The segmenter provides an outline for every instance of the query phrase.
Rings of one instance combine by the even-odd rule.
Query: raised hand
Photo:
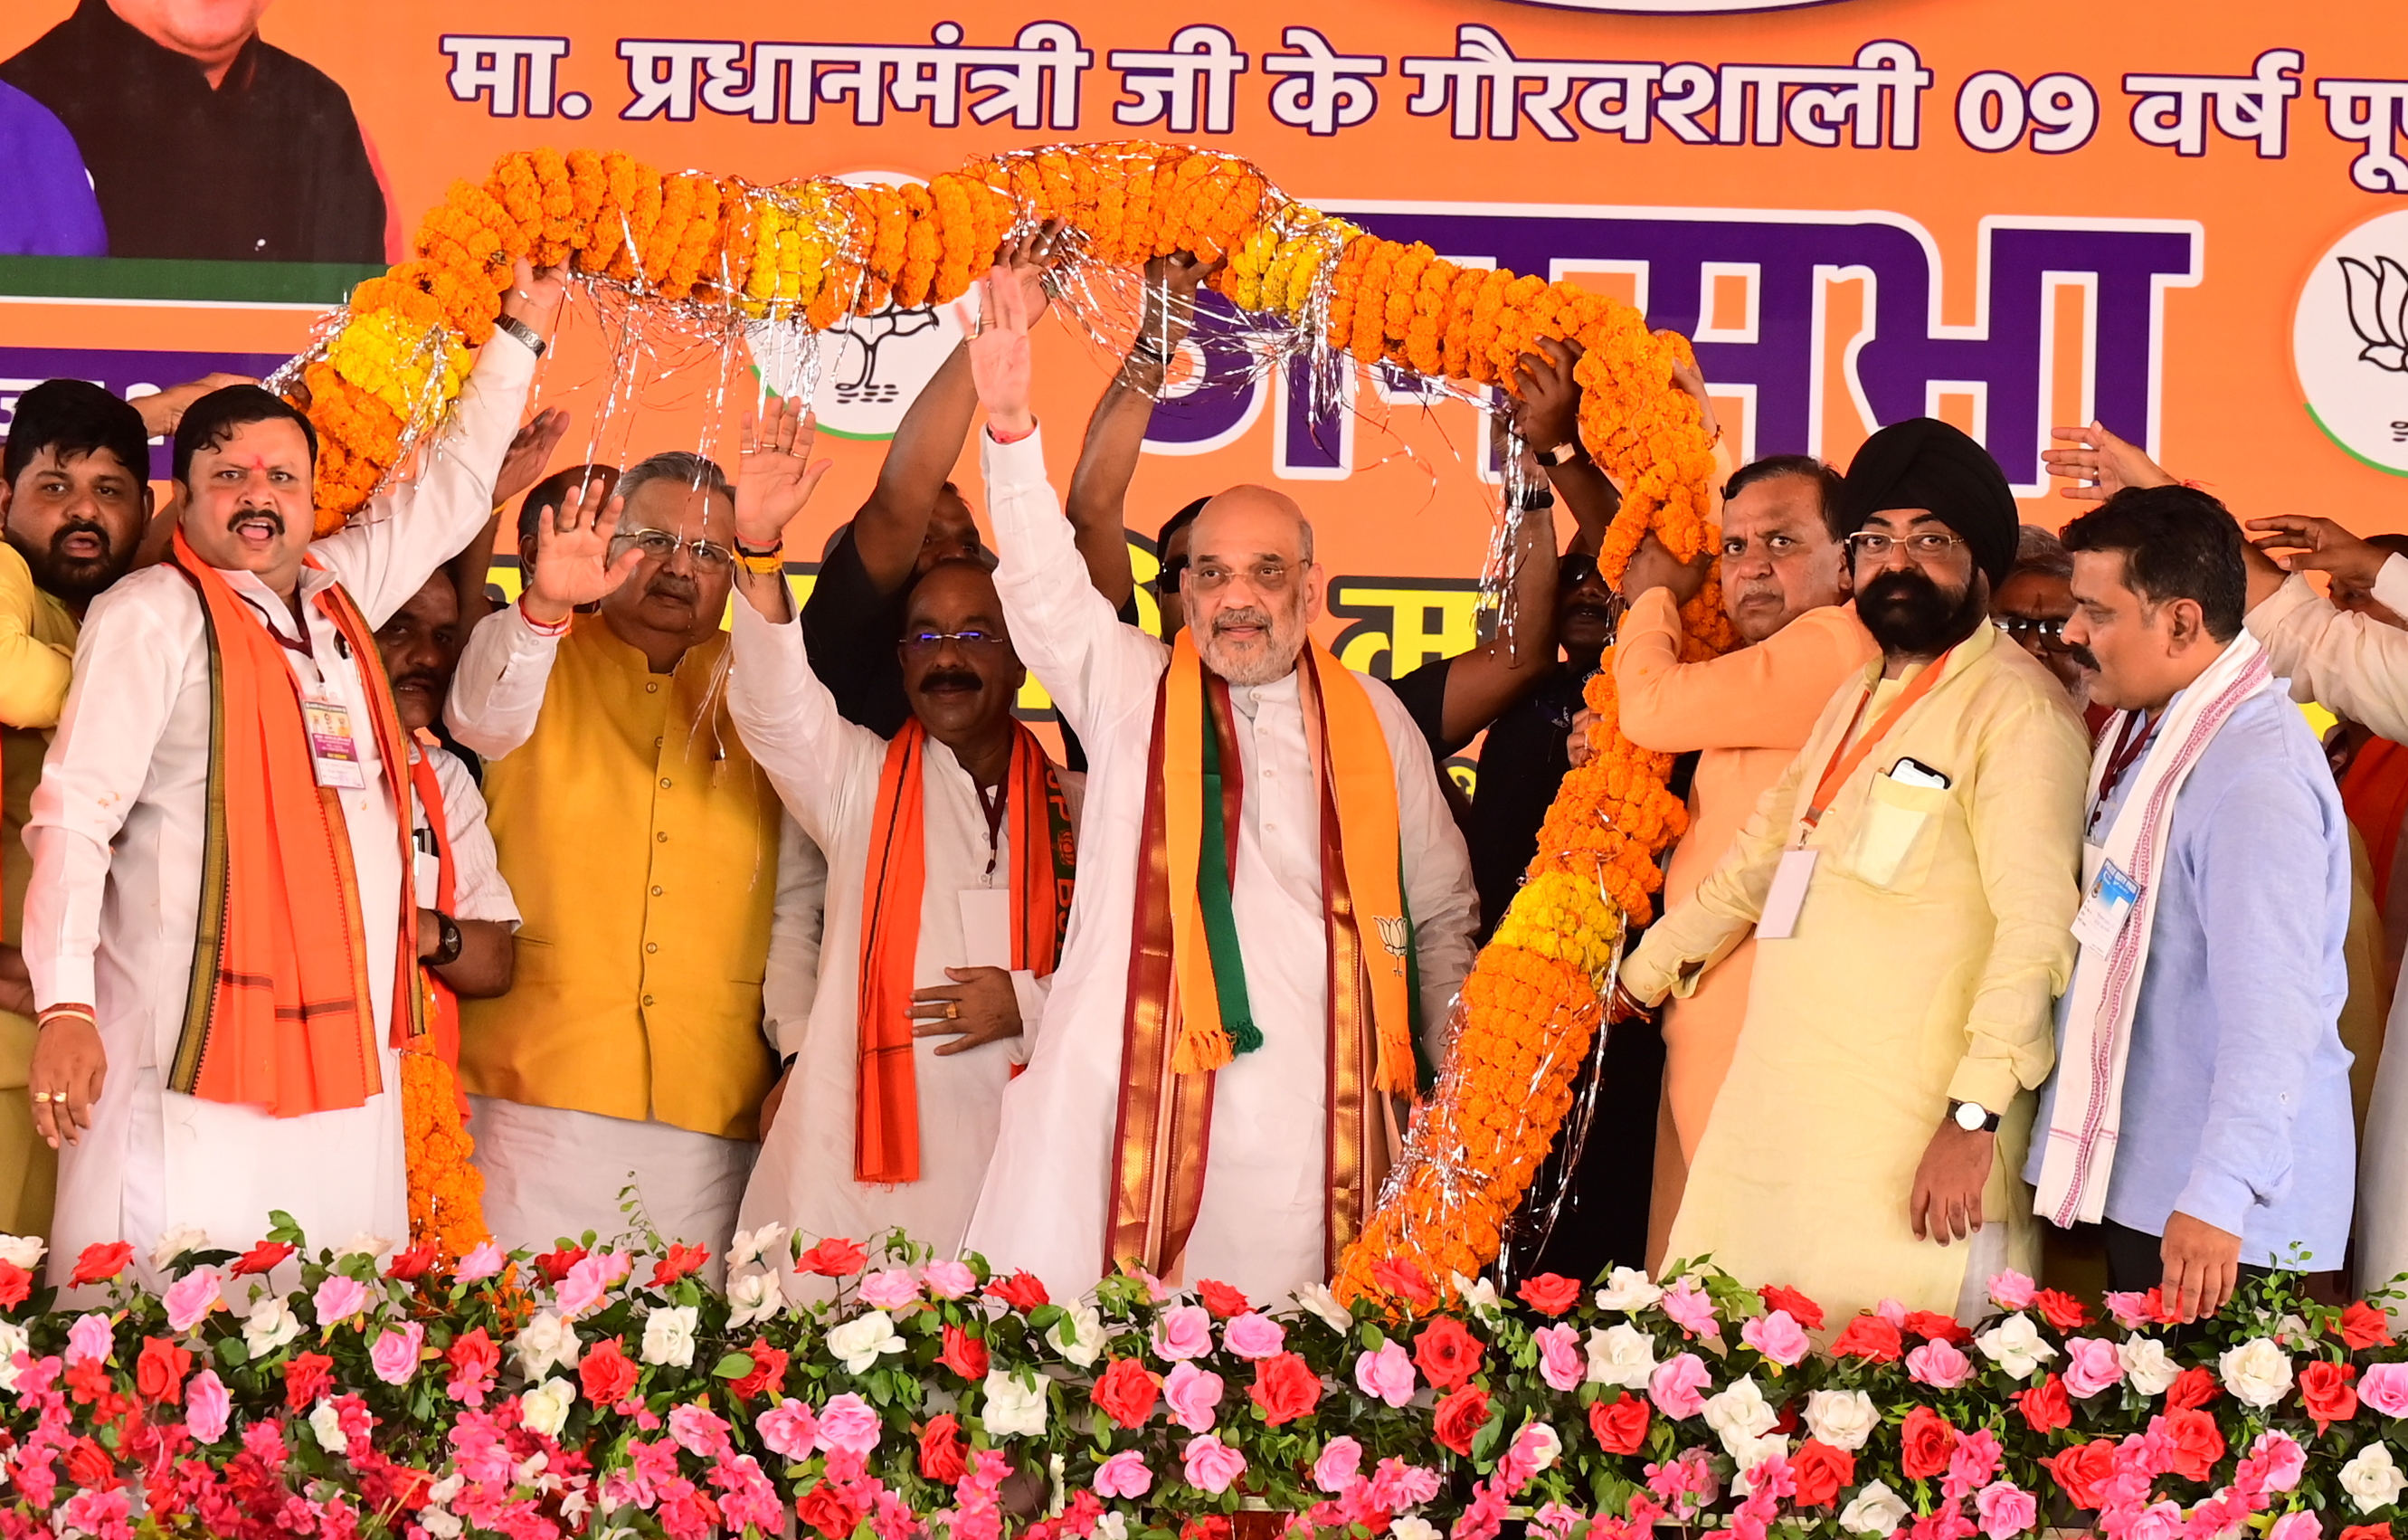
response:
[[[2253,543],[2277,566],[2287,572],[2324,571],[2363,589],[2372,589],[2390,553],[2369,543],[2332,520],[2315,516],[2280,515],[2246,521],[2245,529],[2258,537]]]
[[[757,423],[749,406],[739,421],[740,461],[736,491],[737,538],[741,544],[758,550],[780,545],[784,528],[804,507],[833,462],[809,460],[816,431],[815,417],[798,399],[773,396],[766,415]]]
[[[210,372],[200,379],[131,399],[149,435],[159,436],[172,435],[185,410],[201,396],[234,384],[257,384],[255,377],[227,372]]]
[[[542,338],[552,337],[567,290],[562,270],[553,266],[536,271],[524,257],[515,261],[511,287],[502,295],[501,312],[531,327]]]
[[[2149,458],[2145,453],[2094,422],[2087,426],[2058,426],[2051,428],[2051,439],[2072,447],[2044,450],[2042,460],[2052,475],[2072,480],[2076,483],[2059,489],[2059,496],[2068,499],[2099,502],[2126,488],[2173,484],[2174,479]]]
[[[1580,394],[1574,372],[1584,352],[1578,341],[1541,337],[1534,340],[1538,352],[1520,354],[1512,372],[1519,397],[1512,410],[1512,425],[1531,450],[1541,453],[1576,439]]]
[[[1702,372],[1694,362],[1685,363],[1675,361],[1672,369],[1671,381],[1676,388],[1691,396],[1697,402],[1701,411],[1701,425],[1710,437],[1717,437],[1720,431],[1717,416],[1712,402]]]
[[[551,518],[538,520],[537,568],[520,601],[526,618],[545,626],[559,626],[580,605],[597,601],[615,591],[643,560],[642,551],[632,547],[612,559],[610,549],[624,508],[624,499],[613,496],[604,502],[604,482],[588,481],[576,497],[566,500]]]
[[[956,308],[956,317],[969,336],[968,346],[974,382],[993,429],[1008,435],[1025,434],[1036,423],[1029,407],[1034,375],[1028,329],[1036,318],[1025,287],[1011,271],[999,264],[982,283],[982,305],[974,321],[965,309]]]
[[[498,509],[534,485],[543,475],[551,458],[569,426],[569,415],[564,409],[547,408],[521,428],[513,438],[494,479],[491,506]]]
[[[1008,274],[1025,300],[1027,324],[1031,325],[1043,315],[1051,299],[1045,287],[1045,277],[1063,252],[1065,222],[1054,219],[1003,243],[996,255],[996,266]]]
[[[1137,340],[1141,345],[1149,341],[1165,350],[1175,347],[1194,326],[1197,289],[1223,266],[1226,258],[1206,262],[1184,251],[1149,259],[1143,270],[1143,306]]]

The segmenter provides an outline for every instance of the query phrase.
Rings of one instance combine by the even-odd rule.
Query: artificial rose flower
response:
[[[972,1291],[977,1286],[976,1274],[967,1264],[955,1259],[930,1261],[924,1270],[923,1280],[930,1296],[941,1300],[958,1299]]]
[[[194,1361],[192,1353],[169,1338],[146,1338],[136,1363],[136,1386],[137,1393],[149,1403],[174,1404],[181,1399],[183,1383]]]
[[[2178,1408],[2169,1411],[2162,1419],[2162,1429],[2174,1444],[2172,1470],[2186,1479],[2203,1482],[2209,1480],[2227,1451],[2226,1442],[2212,1417],[2194,1408]]]
[[[1172,1418],[1192,1432],[1210,1431],[1217,1420],[1216,1409],[1224,1394],[1225,1383],[1219,1374],[1197,1369],[1191,1360],[1180,1360],[1163,1382],[1164,1397]]]
[[[322,1402],[312,1410],[306,1420],[313,1438],[321,1449],[328,1453],[339,1455],[347,1451],[348,1440],[341,1425],[340,1414],[331,1402]]]
[[[784,1248],[791,1232],[783,1224],[771,1222],[751,1231],[737,1231],[733,1236],[725,1261],[731,1271],[749,1266],[773,1252]]]
[[[655,1288],[665,1288],[681,1279],[700,1270],[710,1255],[706,1246],[671,1242],[666,1254],[657,1259],[649,1286]]]
[[[785,1302],[781,1281],[775,1272],[756,1272],[731,1278],[727,1286],[727,1302],[730,1306],[728,1327],[731,1331],[775,1317]]]
[[[2181,1373],[2179,1366],[2172,1360],[2160,1339],[2137,1334],[2125,1340],[2116,1346],[2118,1363],[2133,1388],[2144,1396],[2156,1396],[2164,1393]]]
[[[1252,1307],[1242,1292],[1222,1282],[1207,1279],[1198,1284],[1199,1298],[1209,1313],[1216,1318],[1226,1320],[1248,1313]]]
[[[566,1277],[575,1265],[589,1255],[588,1248],[572,1245],[537,1254],[532,1260],[547,1282],[555,1288]]]
[[[1204,1434],[1188,1442],[1182,1454],[1186,1482],[1204,1491],[1217,1495],[1226,1490],[1248,1467],[1243,1455],[1211,1434]]]
[[[332,1274],[325,1278],[315,1292],[313,1303],[319,1325],[324,1327],[341,1323],[360,1314],[367,1307],[369,1297],[366,1287],[357,1280],[340,1274]]]
[[[1944,1340],[1933,1339],[1908,1352],[1905,1360],[1911,1380],[1943,1390],[1955,1389],[1968,1377],[1972,1369],[1971,1360],[1953,1344]]]
[[[1822,1389],[1808,1395],[1802,1418],[1814,1443],[1852,1453],[1860,1449],[1884,1419],[1870,1397],[1861,1390]]]
[[[1739,1379],[1701,1404],[1705,1424],[1719,1435],[1727,1452],[1738,1459],[1742,1449],[1772,1432],[1779,1420],[1779,1413],[1769,1403],[1751,1374]]]
[[[39,1236],[26,1236],[0,1233],[0,1259],[13,1266],[29,1271],[38,1265],[48,1250],[47,1244]]]
[[[1166,1310],[1157,1319],[1152,1336],[1153,1347],[1157,1356],[1169,1362],[1178,1362],[1202,1356],[1212,1349],[1212,1336],[1210,1313],[1201,1305],[1183,1305]]]
[[[566,1379],[554,1375],[523,1391],[519,1398],[522,1421],[528,1429],[546,1437],[558,1439],[577,1395],[575,1387]]]
[[[1133,1448],[1113,1453],[1098,1466],[1094,1482],[1095,1490],[1104,1498],[1137,1498],[1147,1494],[1154,1483],[1153,1473],[1141,1455]]]
[[[2337,1329],[2346,1346],[2355,1351],[2363,1351],[2376,1346],[2392,1346],[2393,1340],[2386,1311],[2360,1300],[2346,1307],[2337,1324]]]
[[[110,1316],[101,1312],[88,1312],[79,1317],[69,1328],[64,1354],[65,1362],[71,1366],[85,1362],[105,1362],[114,1350],[113,1329]]]
[[[1362,1445],[1353,1437],[1341,1434],[1329,1439],[1313,1466],[1313,1485],[1326,1493],[1336,1495],[1345,1492],[1359,1476],[1363,1454]]]
[[[824,1477],[811,1490],[797,1498],[796,1504],[798,1519],[813,1528],[826,1540],[848,1540],[864,1518],[861,1508],[838,1489],[836,1482]]]
[[[1405,1300],[1416,1309],[1425,1309],[1438,1301],[1436,1291],[1422,1270],[1409,1259],[1400,1258],[1386,1258],[1373,1264],[1372,1276],[1375,1287]]]
[[[867,1255],[865,1248],[848,1238],[829,1236],[800,1254],[796,1260],[797,1272],[836,1278],[849,1277],[862,1271],[866,1265]]]
[[[2042,1364],[2058,1357],[2057,1350],[2042,1337],[2038,1328],[2028,1317],[2018,1312],[1975,1338],[1975,1346],[1983,1354],[2013,1378],[2028,1379]]]
[[[2103,1438],[2062,1450],[2044,1461],[2061,1490],[2077,1508],[2095,1511],[2102,1504],[2099,1486],[2114,1473],[2116,1444]]]
[[[507,1264],[507,1255],[490,1240],[480,1244],[461,1259],[452,1274],[456,1283],[469,1283],[486,1280],[498,1275]]]
[[[1501,1309],[1495,1285],[1487,1278],[1470,1279],[1459,1273],[1451,1274],[1451,1284],[1457,1297],[1457,1305],[1488,1325],[1494,1326],[1501,1317]]]
[[[1402,1516],[1392,1520],[1387,1533],[1390,1540],[1440,1540],[1442,1533],[1427,1521],[1414,1516]],[[1189,1540],[1183,1533],[1181,1540]]]
[[[1887,1536],[1897,1531],[1913,1511],[1899,1496],[1884,1483],[1877,1480],[1868,1484],[1842,1511],[1839,1520],[1842,1529],[1852,1533]]]
[[[907,1268],[889,1268],[867,1274],[859,1288],[859,1296],[864,1303],[882,1309],[892,1310],[916,1303],[919,1298],[919,1288]]]
[[[1317,1405],[1323,1392],[1320,1379],[1299,1354],[1281,1352],[1261,1360],[1248,1395],[1260,1409],[1268,1426],[1281,1426],[1307,1415]]]
[[[1434,1387],[1448,1390],[1463,1385],[1480,1372],[1486,1355],[1484,1344],[1451,1317],[1440,1317],[1424,1327],[1413,1344],[1414,1362]]]
[[[984,1384],[984,1399],[979,1415],[988,1433],[999,1436],[1036,1436],[1045,1430],[1048,1409],[1045,1382],[1040,1376],[1034,1385],[1025,1384],[1009,1370],[992,1370]]]
[[[178,1224],[170,1227],[162,1233],[153,1246],[150,1258],[152,1268],[164,1272],[186,1253],[209,1249],[207,1231],[199,1227],[187,1224]]]
[[[215,1443],[224,1436],[231,1409],[231,1398],[227,1389],[213,1369],[204,1369],[186,1388],[184,1401],[186,1428],[195,1441],[204,1444]]]
[[[1953,1317],[1933,1312],[1914,1311],[1907,1313],[1899,1323],[1902,1332],[1918,1336],[1929,1341],[1943,1341],[1961,1347],[1973,1342],[1972,1332]]]
[[[1741,1328],[1742,1342],[1771,1361],[1785,1367],[1794,1366],[1805,1358],[1812,1346],[1804,1329],[1785,1309],[1775,1309],[1765,1317],[1749,1318]]]
[[[963,1327],[949,1323],[942,1328],[942,1349],[937,1360],[965,1381],[979,1381],[984,1378],[990,1368],[990,1354],[983,1341],[971,1335]]]
[[[1439,1402],[1434,1412],[1432,1436],[1440,1443],[1458,1455],[1469,1457],[1472,1440],[1490,1417],[1487,1392],[1478,1387],[1466,1385]]]
[[[2384,1417],[2391,1418],[2408,1418],[2408,1363],[2390,1362],[2370,1366],[2365,1371],[2358,1389],[2361,1401]]]
[[[1819,1331],[1825,1323],[1825,1313],[1821,1305],[1797,1289],[1782,1286],[1763,1286],[1756,1291],[1769,1312],[1784,1311],[1807,1331]]]
[[[2001,1480],[1982,1488],[1975,1495],[1976,1509],[1985,1536],[1989,1540],[2007,1540],[2034,1527],[2038,1518],[2037,1498],[2008,1481]]]
[[[2110,1291],[2104,1295],[2104,1303],[2111,1317],[2128,1331],[2157,1322],[2154,1290],[2149,1292]]]
[[[511,1340],[511,1349],[522,1373],[530,1383],[540,1379],[555,1368],[574,1368],[581,1347],[573,1327],[551,1312],[538,1312]]]
[[[1247,1311],[1227,1319],[1222,1332],[1223,1344],[1232,1355],[1251,1360],[1265,1360],[1283,1350],[1285,1331],[1278,1323],[1258,1313]]]
[[[482,1407],[486,1393],[492,1387],[500,1363],[500,1349],[491,1342],[488,1331],[480,1327],[457,1336],[443,1354],[452,1372],[445,1387],[446,1394],[473,1407]]]
[[[2359,1398],[2351,1383],[2358,1372],[2355,1366],[2318,1360],[2311,1362],[2300,1374],[2299,1384],[2302,1405],[2317,1424],[2319,1435],[2332,1423],[2350,1420],[2357,1413]]]
[[[301,1323],[280,1297],[267,1296],[256,1301],[246,1318],[243,1333],[249,1356],[254,1361],[266,1357],[294,1341],[300,1334]]]
[[[1407,1352],[1392,1338],[1374,1350],[1367,1350],[1356,1358],[1355,1381],[1365,1395],[1383,1401],[1391,1407],[1401,1407],[1411,1400],[1417,1387],[1417,1375]]]
[[[1684,1276],[1670,1290],[1662,1295],[1659,1303],[1669,1317],[1688,1334],[1694,1337],[1707,1337],[1718,1334],[1718,1318],[1711,1297],[1691,1279]]]
[[[793,1462],[810,1457],[818,1446],[818,1424],[816,1415],[804,1403],[789,1397],[761,1415],[754,1427],[764,1445],[772,1452]],[[588,1354],[583,1370],[590,1373],[595,1355]],[[591,1393],[592,1386],[588,1381],[589,1400],[595,1399]],[[615,1338],[604,1346],[615,1347]]]
[[[606,1408],[624,1401],[633,1389],[641,1371],[624,1355],[622,1339],[615,1336],[599,1343],[582,1354],[579,1364],[580,1381],[587,1401]]]
[[[2214,1375],[2204,1367],[2195,1367],[2179,1372],[2164,1392],[2169,1410],[2196,1408],[2205,1406],[2219,1394]]]
[[[986,1291],[990,1296],[999,1300],[1010,1309],[1027,1314],[1050,1303],[1050,1298],[1041,1281],[1025,1270],[1019,1270],[1006,1277],[991,1280]]]
[[[420,1365],[424,1335],[423,1323],[412,1321],[401,1327],[384,1329],[369,1350],[372,1372],[384,1383],[396,1386],[408,1383],[416,1374]]]
[[[885,1354],[906,1352],[907,1345],[896,1332],[892,1318],[882,1310],[872,1309],[829,1329],[824,1342],[828,1352],[843,1362],[847,1372],[854,1375],[866,1374]]]
[[[1654,1306],[1662,1298],[1663,1290],[1652,1283],[1644,1272],[1627,1267],[1616,1267],[1610,1274],[1604,1286],[1596,1292],[1593,1303],[1601,1311],[1618,1311],[1634,1314]]]
[[[2273,1492],[2286,1492],[2296,1489],[2305,1470],[2306,1453],[2297,1440],[2278,1430],[2260,1434],[2251,1446],[2250,1457],[2263,1465],[2265,1490]]]
[[[1536,1330],[1532,1334],[1535,1346],[1539,1348],[1541,1374],[1550,1388],[1559,1391],[1576,1389],[1585,1377],[1585,1364],[1577,1329],[1565,1322]]]
[[[2322,1523],[2315,1512],[2303,1509],[2287,1513],[2277,1518],[2267,1533],[2267,1540],[2322,1540]],[[2383,1540],[2389,1540],[2389,1532],[2387,1524],[2383,1528]]]
[[[2045,1376],[2040,1385],[2015,1394],[2013,1398],[2032,1432],[2043,1435],[2071,1425],[2072,1416],[2071,1403],[2061,1376],[2053,1374]]]
[[[2294,1371],[2290,1359],[2272,1338],[2260,1336],[2226,1350],[2219,1358],[2220,1376],[2225,1389],[2244,1405],[2258,1408],[2272,1407],[2286,1399],[2294,1386]]]
[[[0,1259],[0,1308],[14,1309],[30,1296],[34,1277],[30,1272]]]
[[[262,1240],[232,1263],[231,1274],[236,1276],[265,1274],[293,1256],[295,1248],[288,1243]]]
[[[2082,1329],[2089,1324],[2089,1313],[2079,1299],[2058,1290],[2044,1288],[2037,1291],[2034,1297],[2034,1305],[2050,1326],[2061,1331],[2071,1331]]]
[[[2011,1269],[1993,1275],[1987,1285],[1988,1297],[2004,1311],[2019,1312],[2032,1305],[2036,1291],[2036,1285],[2033,1279]]]
[[[918,1441],[917,1469],[924,1478],[949,1486],[960,1480],[968,1469],[967,1454],[961,1438],[959,1419],[951,1412],[933,1417],[921,1431]]]
[[[2071,1337],[2066,1342],[2067,1366],[2062,1379],[2067,1393],[2076,1400],[2086,1400],[2122,1383],[2126,1372],[2115,1342],[2101,1338]]]
[[[1558,1317],[1577,1303],[1583,1288],[1578,1280],[1550,1273],[1530,1278],[1518,1289],[1518,1297],[1532,1308],[1548,1317]]]
[[[2337,1540],[2393,1540],[2392,1526],[2387,1522],[2348,1526],[2340,1531]]]
[[[1649,1396],[1659,1412],[1676,1421],[1698,1415],[1705,1407],[1701,1389],[1713,1382],[1711,1374],[1701,1359],[1691,1353],[1683,1353],[1658,1366],[1651,1374],[1648,1384]]]
[[[2404,1486],[2408,1486],[2408,1476],[2404,1478],[2385,1444],[2378,1440],[2369,1442],[2340,1470],[2339,1476],[2343,1490],[2349,1494],[2353,1505],[2362,1514],[2396,1504]]]
[[[612,1263],[608,1256],[585,1256],[573,1262],[555,1294],[555,1311],[565,1318],[573,1319],[600,1303],[609,1287]]]
[[[1081,1301],[1063,1307],[1062,1317],[1047,1328],[1044,1336],[1044,1341],[1072,1365],[1082,1368],[1090,1366],[1104,1347],[1105,1334],[1100,1314],[1092,1306]]]
[[[105,1282],[114,1278],[124,1269],[132,1255],[131,1244],[120,1242],[99,1243],[87,1246],[80,1255],[70,1278],[71,1286],[79,1287]]]
[[[388,1279],[404,1282],[416,1282],[436,1267],[441,1259],[439,1249],[430,1243],[395,1253],[386,1265],[383,1275]]]
[[[1883,1363],[1897,1361],[1903,1354],[1903,1340],[1897,1325],[1876,1314],[1867,1313],[1855,1317],[1833,1343],[1831,1351],[1835,1357],[1852,1357]]]
[[[1528,1461],[1533,1471],[1542,1472],[1553,1466],[1561,1456],[1563,1446],[1560,1436],[1548,1422],[1541,1421],[1525,1425],[1515,1435],[1512,1450],[1516,1457]]]
[[[815,1444],[823,1451],[839,1451],[864,1460],[877,1448],[882,1434],[882,1423],[877,1411],[856,1393],[847,1392],[832,1397],[819,1412]]]
[[[1629,1323],[1618,1323],[1603,1330],[1592,1329],[1587,1336],[1587,1377],[1591,1382],[1634,1390],[1645,1389],[1656,1366],[1654,1338]]]
[[[1922,1480],[1937,1476],[1948,1468],[1960,1436],[1956,1429],[1929,1406],[1916,1406],[1910,1411],[1901,1429],[1901,1469],[1910,1479]]]
[[[1090,1391],[1092,1401],[1123,1428],[1139,1428],[1151,1417],[1157,1391],[1156,1378],[1137,1359],[1115,1359],[1097,1378]]]
[[[1794,1501],[1799,1507],[1826,1507],[1835,1503],[1840,1492],[1853,1483],[1856,1464],[1854,1454],[1810,1437],[1789,1461],[1789,1471],[1795,1484]]]
[[[0,1390],[15,1390],[22,1372],[16,1361],[18,1355],[29,1353],[30,1334],[25,1327],[13,1322],[0,1321]]]
[[[698,1311],[695,1306],[655,1307],[647,1317],[641,1346],[641,1359],[647,1364],[691,1368],[695,1350]]]
[[[1334,1331],[1342,1334],[1352,1331],[1353,1318],[1350,1309],[1340,1303],[1324,1284],[1309,1284],[1300,1287],[1292,1293],[1291,1298],[1297,1305],[1320,1319]]]
[[[1592,1432],[1606,1453],[1626,1456],[1636,1455],[1643,1446],[1652,1418],[1648,1402],[1639,1395],[1624,1393],[1610,1402],[1600,1400],[1590,1406],[1587,1418]]]
[[[759,1337],[744,1352],[753,1367],[727,1384],[728,1392],[739,1403],[748,1402],[764,1395],[781,1391],[789,1364],[789,1354]]]

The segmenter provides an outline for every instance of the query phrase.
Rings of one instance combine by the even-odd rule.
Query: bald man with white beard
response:
[[[1121,623],[1091,584],[1046,470],[1033,415],[1025,300],[1011,284],[991,283],[970,360],[988,421],[980,441],[1000,558],[995,579],[1015,642],[1091,755],[1077,892],[1064,951],[1029,1070],[1006,1090],[996,1150],[964,1244],[996,1266],[1034,1271],[1057,1297],[1072,1297],[1126,1263],[1171,1282],[1218,1278],[1264,1302],[1325,1280],[1361,1224],[1398,1146],[1417,1067],[1441,1055],[1448,1005],[1469,964],[1476,902],[1465,845],[1444,806],[1423,736],[1386,685],[1348,671],[1307,634],[1322,605],[1311,527],[1293,499],[1265,487],[1237,486],[1211,499],[1195,523],[1181,588],[1190,626],[1172,647]]]

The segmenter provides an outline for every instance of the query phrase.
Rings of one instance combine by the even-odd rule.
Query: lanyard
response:
[[[2125,774],[2141,759],[2154,739],[2155,727],[2147,713],[2135,712],[2128,713],[2102,774],[2096,799],[2089,813],[2088,827],[2094,830],[2100,815]]]
[[[1843,735],[1816,787],[1803,821],[1810,829],[1816,826],[1836,792],[1895,726],[1902,715],[1935,685],[1954,651],[1953,646],[1907,684],[1887,709],[1857,738],[1856,729],[1870,701],[1875,688],[1869,684],[1858,702],[1847,734]]]
[[[990,882],[996,871],[999,857],[999,836],[1006,811],[1008,782],[998,782],[990,797],[987,787],[976,787],[986,820],[990,853],[984,874]]]

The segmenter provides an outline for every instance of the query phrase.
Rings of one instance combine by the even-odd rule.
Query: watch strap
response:
[[[526,346],[539,358],[546,353],[549,344],[534,328],[513,316],[504,314],[497,317],[495,324],[497,328],[509,334]]]
[[[1968,1131],[1997,1131],[2001,1125],[2001,1114],[1988,1110],[1975,1103],[1952,1099],[1949,1104],[1950,1120]],[[1983,1115],[1983,1120],[1978,1130],[1967,1127],[1960,1115],[1960,1109],[1970,1108]]]
[[[1536,458],[1545,465],[1554,468],[1561,468],[1580,459],[1588,458],[1584,449],[1576,437],[1548,450],[1536,453]]]
[[[437,910],[439,942],[437,953],[429,961],[434,966],[447,966],[458,959],[464,949],[464,936],[457,923],[451,915]]]

